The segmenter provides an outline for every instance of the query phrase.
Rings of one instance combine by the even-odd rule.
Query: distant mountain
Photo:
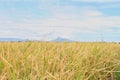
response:
[[[0,38],[0,41],[3,42],[9,42],[7,41],[15,42],[19,42],[19,41],[23,42],[30,41],[28,39],[24,39],[16,38]]]
[[[29,39],[25,39],[17,38],[0,38],[0,42],[24,42],[31,41]],[[66,38],[58,37],[57,38],[49,42],[71,42],[73,41]],[[31,40],[34,41],[40,41],[38,40]]]
[[[57,42],[71,42],[73,41],[66,38],[58,37],[54,40],[52,41]]]

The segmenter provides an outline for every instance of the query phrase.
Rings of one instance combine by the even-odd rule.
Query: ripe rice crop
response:
[[[54,42],[6,42],[2,43],[1,41],[0,46],[0,80],[120,80],[120,44],[112,43],[100,43],[96,42],[92,43],[86,42],[87,43],[71,42],[58,42],[60,43]]]

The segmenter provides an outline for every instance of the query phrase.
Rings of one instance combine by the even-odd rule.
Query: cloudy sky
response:
[[[21,38],[25,39],[26,38],[30,39],[45,40],[51,40],[56,38],[57,37],[61,37],[66,38],[77,41],[102,41],[100,40],[109,41],[120,41],[120,0],[0,0],[0,38]]]

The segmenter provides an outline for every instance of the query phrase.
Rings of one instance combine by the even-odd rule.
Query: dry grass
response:
[[[8,42],[4,43],[0,43],[0,80],[119,80],[120,78],[120,71],[119,73],[120,67],[120,44],[108,43],[79,43],[75,42],[71,43],[64,42],[58,43],[50,42],[52,43],[44,42],[21,42],[19,43],[15,42],[13,43]]]

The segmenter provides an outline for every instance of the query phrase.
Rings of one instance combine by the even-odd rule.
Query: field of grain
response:
[[[86,43],[70,42],[72,43],[62,42],[58,43],[52,42],[1,42],[0,45],[0,80],[120,80],[120,44],[110,43]]]

